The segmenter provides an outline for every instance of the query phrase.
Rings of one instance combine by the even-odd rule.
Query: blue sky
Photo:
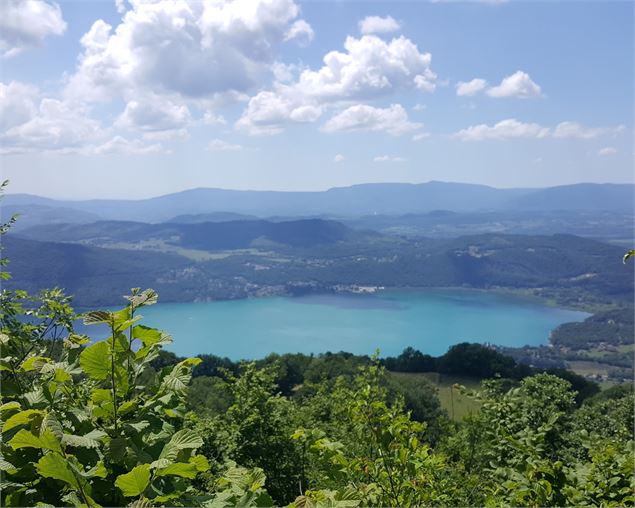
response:
[[[257,0],[76,1],[9,0],[0,7],[0,160],[3,177],[11,180],[10,190],[61,198],[143,198],[199,186],[244,189],[318,190],[364,182],[422,182],[433,180],[479,183],[500,187],[536,187],[582,182],[633,182],[633,4],[629,2],[434,1],[396,2]]]

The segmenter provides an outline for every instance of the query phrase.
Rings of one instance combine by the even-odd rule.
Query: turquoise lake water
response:
[[[392,291],[369,295],[320,295],[300,297],[279,297],[199,303],[160,304],[142,309],[143,324],[164,330],[173,336],[175,342],[167,348],[179,355],[188,356],[205,353],[228,357],[234,360],[261,358],[272,352],[281,353],[293,352],[312,353],[345,351],[357,354],[371,354],[379,348],[381,356],[397,355],[408,345],[430,355],[442,355],[451,345],[466,341],[513,346],[546,344],[550,331],[561,323],[584,320],[588,313],[543,306],[517,297],[477,291],[443,290],[418,290],[413,291]]]

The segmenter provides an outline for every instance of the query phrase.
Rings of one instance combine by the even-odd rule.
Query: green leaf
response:
[[[10,430],[15,427],[22,425],[31,423],[31,421],[37,416],[45,415],[44,411],[35,409],[27,409],[13,415],[6,421],[3,427],[2,431],[6,432]]]
[[[147,347],[160,342],[165,339],[169,338],[169,336],[157,329],[152,328],[142,325],[138,325],[133,328],[133,338],[140,340],[145,347]]]
[[[192,464],[194,464],[199,472],[204,472],[208,471],[210,467],[209,463],[207,459],[204,455],[194,455],[190,457],[189,462]]]
[[[103,431],[92,431],[91,433],[83,436],[64,434],[62,438],[62,442],[66,445],[74,447],[94,448],[98,448],[100,445],[100,439],[106,435]]]
[[[0,471],[11,471],[16,469],[14,465],[4,459],[5,458],[0,457]]]
[[[136,308],[138,307],[152,305],[158,302],[158,294],[153,289],[149,288],[139,293],[139,288],[133,288],[132,295],[126,296],[124,297],[131,302],[132,306]]]
[[[16,433],[16,434],[8,443],[9,446],[15,450],[22,448],[28,448],[28,447],[41,449],[45,448],[40,438],[34,435],[30,432],[25,430],[26,429],[22,429]]]
[[[110,324],[112,320],[112,313],[107,311],[92,311],[83,315],[84,324],[87,325],[99,324],[103,323]]]
[[[200,448],[203,444],[203,440],[195,431],[188,429],[182,429],[174,434],[168,443],[167,442],[162,450],[158,460],[152,463],[157,467],[165,467],[166,461],[175,461],[180,450]]]
[[[89,375],[92,379],[99,380],[103,380],[107,378],[110,372],[110,349],[106,341],[100,341],[84,350],[80,355],[80,365],[85,373]]]
[[[129,497],[141,495],[149,485],[150,479],[150,464],[143,464],[135,467],[128,473],[118,476],[114,484],[123,492],[124,496]]]
[[[103,461],[99,461],[94,467],[84,473],[84,476],[89,478],[92,477],[107,478],[108,472],[104,465]]]
[[[191,479],[195,478],[198,472],[197,465],[190,463],[174,463],[176,464],[171,464],[164,468],[158,469],[156,473],[157,476],[178,476]]]
[[[2,412],[15,409],[20,409],[21,405],[16,401],[13,401],[2,404],[0,407],[0,412]]]
[[[43,366],[43,365],[52,361],[50,358],[39,356],[33,356],[26,359],[22,364],[20,368],[22,371],[27,372],[35,370],[40,370]]]
[[[43,456],[38,462],[36,467],[39,474],[45,477],[60,480],[68,484],[76,490],[79,490],[80,486],[78,480],[74,475],[65,459],[59,455],[54,453],[50,453]]]

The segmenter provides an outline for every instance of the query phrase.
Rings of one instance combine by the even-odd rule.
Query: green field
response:
[[[459,421],[468,415],[477,412],[480,407],[480,403],[463,392],[478,390],[480,387],[480,380],[474,378],[445,375],[433,372],[421,373],[411,373],[391,372],[391,375],[398,377],[424,377],[432,383],[437,389],[440,402],[442,407],[452,419]],[[467,390],[464,390],[457,385],[463,386]]]

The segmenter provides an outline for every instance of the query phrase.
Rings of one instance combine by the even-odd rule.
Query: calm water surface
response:
[[[235,360],[245,358],[261,358],[272,352],[280,353],[293,352],[312,353],[344,351],[360,354],[371,354],[378,348],[382,356],[399,354],[408,345],[432,355],[441,355],[452,345],[463,341],[492,343],[509,346],[537,345],[546,343],[551,330],[561,323],[582,320],[589,314],[544,306],[516,297],[484,292],[452,290],[418,290],[414,291],[393,291],[372,295],[326,295],[299,297],[281,297],[201,303],[160,304],[142,309],[144,324],[165,330],[173,336],[175,342],[167,348],[179,355],[188,356],[205,353],[228,357]]]

